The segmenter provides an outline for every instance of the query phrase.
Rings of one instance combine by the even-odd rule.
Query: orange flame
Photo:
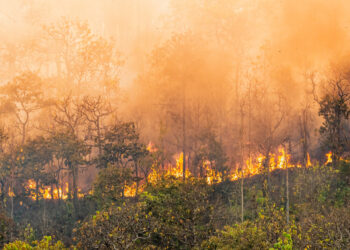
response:
[[[57,188],[53,188],[49,186],[44,186],[42,189],[40,186],[38,194],[39,198],[41,197],[44,199],[62,199],[64,200],[68,198],[68,183],[65,183],[65,190],[61,190],[63,189],[61,187]],[[30,179],[27,183],[26,189],[30,192],[30,197],[33,201],[37,199],[36,188],[36,183],[34,180]],[[78,197],[81,198],[84,196],[81,192],[79,188],[78,190]]]
[[[147,146],[147,150],[152,153],[155,152],[159,151],[158,150],[152,142],[149,142]]]
[[[219,172],[213,169],[212,169],[211,165],[209,161],[205,161],[203,164],[206,172],[206,180],[208,184],[218,183],[222,182],[222,173]]]
[[[326,154],[327,158],[327,162],[326,160],[325,165],[330,164],[328,163],[332,163],[332,153],[330,150],[330,152]]]
[[[124,196],[127,197],[134,197],[136,194],[136,183],[134,183],[130,186],[127,186],[127,184],[124,188]]]
[[[307,160],[306,167],[308,167],[312,166],[312,163],[311,162],[309,153],[307,153]]]
[[[10,186],[8,192],[9,197],[15,197],[15,195]]]
[[[237,169],[229,174],[229,178],[231,181],[235,181],[239,179],[261,174],[264,169],[264,161],[266,158],[264,155],[260,154],[254,159],[251,157],[245,161],[245,165],[242,169],[236,168]],[[153,166],[152,170],[146,180],[150,183],[155,183],[160,180],[162,176],[172,176],[176,178],[183,178],[183,153],[180,153],[176,158],[176,164],[174,165],[168,164],[164,170],[160,170]],[[277,169],[294,168],[301,168],[302,164],[290,164],[290,154],[285,153],[285,148],[281,147],[278,149],[279,155],[271,154],[269,156],[269,168],[271,172]],[[51,193],[51,187],[47,186],[39,189],[40,195],[43,199],[68,199],[68,183],[65,183],[65,190],[55,188]],[[209,185],[222,182],[223,178],[222,173],[212,168],[211,163],[208,161],[203,162],[203,167],[205,171],[205,179]],[[125,197],[134,197],[136,194],[136,181],[130,186],[125,185],[124,193]],[[28,182],[27,188],[32,191],[36,189],[36,182],[30,179]],[[332,162],[332,152],[326,153],[327,159],[326,165],[327,164]],[[150,152],[156,152],[157,150],[151,142],[147,148]],[[309,154],[307,152],[307,160],[306,167],[310,167],[312,166]],[[191,176],[189,169],[186,169],[185,176],[187,178]],[[84,197],[79,188],[78,193],[78,197],[80,198]],[[32,192],[31,194],[31,198],[36,200],[36,194]],[[142,192],[145,184],[139,186],[139,191]],[[14,195],[10,188],[9,194]]]

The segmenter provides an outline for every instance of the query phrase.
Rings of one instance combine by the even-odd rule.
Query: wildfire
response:
[[[10,186],[8,192],[9,197],[14,197],[15,195]]]
[[[241,178],[245,178],[259,174],[263,172],[263,167],[264,169],[263,163],[266,158],[266,157],[260,154],[258,156],[255,161],[250,158],[246,161],[246,164],[244,168],[240,171],[239,172],[237,167],[236,171],[230,176],[231,181],[235,181]],[[290,154],[285,153],[285,148],[281,147],[277,150],[279,151],[279,155],[271,154],[269,156],[269,171],[273,171],[277,169],[294,168],[301,168],[302,166],[301,164],[297,164],[295,165],[290,163]],[[312,162],[308,161],[310,162],[306,165],[306,167],[310,167]]]
[[[244,166],[235,168],[236,170],[227,175],[232,182],[242,178],[246,178],[252,176],[263,173],[264,169],[264,163],[266,160],[266,156],[260,154],[255,158],[251,157],[245,161]],[[155,183],[160,180],[162,176],[179,178],[183,178],[183,163],[184,159],[182,152],[176,158],[176,165],[168,164],[161,171],[154,166],[147,178],[147,183]],[[290,159],[291,155],[286,153],[284,147],[279,147],[277,155],[272,153],[269,156],[268,168],[271,172],[277,169],[294,168],[301,168],[302,164],[291,164]],[[46,199],[68,199],[68,183],[65,183],[64,191],[61,187],[52,189],[49,185],[39,189],[39,197]],[[212,168],[212,164],[208,161],[203,161],[203,168],[205,172],[205,180],[210,185],[222,182],[224,178],[223,173]],[[136,194],[136,182],[129,186],[125,184],[124,191],[124,197],[134,197]],[[29,180],[27,184],[27,188],[31,193],[31,197],[34,201],[36,198],[36,182],[33,180]],[[157,150],[153,143],[149,143],[147,149],[150,152],[156,152]],[[325,164],[332,163],[332,152],[326,153],[327,159]],[[312,165],[309,154],[307,152],[307,158],[306,167],[311,167]],[[190,177],[191,173],[187,167],[185,174],[186,178]],[[141,193],[145,185],[141,183],[138,189]],[[85,197],[78,188],[78,197],[80,198]],[[14,196],[13,192],[9,188],[9,194]]]
[[[206,172],[206,180],[208,184],[218,183],[222,182],[222,173],[219,172],[211,168],[210,162],[209,161],[205,161],[203,164],[205,168],[204,168]]]
[[[245,178],[259,174],[263,173],[264,167],[264,162],[267,158],[260,153],[255,159],[251,157],[245,161],[245,165],[241,168],[237,167],[235,171],[228,175],[231,181],[235,181],[241,178]],[[150,173],[147,178],[148,183],[155,183],[160,180],[162,176],[172,176],[178,178],[182,178],[183,174],[183,155],[181,152],[176,159],[176,165],[168,164],[165,168],[165,170],[160,170],[153,167]],[[290,154],[286,153],[284,148],[280,147],[278,150],[278,155],[272,154],[269,155],[269,168],[271,172],[277,169],[294,168],[300,168],[303,166],[300,164],[294,164],[296,165],[290,163]],[[209,185],[222,182],[223,178],[222,173],[212,168],[210,161],[203,161],[203,168],[205,172],[205,179]],[[136,182],[130,186],[126,186],[124,192],[126,197],[131,197],[136,195]],[[148,147],[149,151],[153,150],[153,152],[156,151],[153,144],[150,143]],[[312,165],[311,163],[309,154],[308,154],[308,159],[306,167],[310,167]],[[191,176],[190,170],[186,169],[186,177]],[[139,188],[141,192],[143,188],[142,185]]]
[[[152,153],[155,152],[159,151],[158,150],[152,142],[149,142],[148,146],[147,144],[147,150]]]
[[[134,183],[130,186],[128,186],[126,185],[124,189],[124,196],[127,197],[134,197],[136,194],[136,183]]]
[[[308,152],[307,155],[307,161],[306,166],[308,167],[312,166],[312,164],[310,160],[310,156]]]
[[[183,175],[183,161],[184,161],[183,157],[183,153],[181,153],[176,159],[176,166],[174,167],[169,166],[167,170],[166,171],[165,176],[172,176],[178,178],[182,177]],[[186,178],[190,176],[191,174],[187,167],[187,169],[185,171],[185,176]]]
[[[39,198],[41,197],[44,199],[62,199],[64,200],[68,198],[68,183],[65,183],[65,186],[63,190],[61,187],[57,188],[52,188],[51,186],[47,186],[41,187],[38,190],[38,194]],[[38,199],[37,198],[36,182],[35,181],[30,179],[27,183],[26,189],[30,192],[30,198],[34,200]],[[83,197],[79,188],[78,193],[78,197],[81,198]]]
[[[178,178],[181,178],[183,175],[183,152],[176,157],[176,165],[174,166],[170,164],[169,164],[166,166],[164,171],[160,170],[158,170],[154,167],[153,167],[151,172],[148,176],[148,182],[153,183],[154,183],[160,179],[162,175],[163,176],[170,177],[170,176]],[[190,170],[186,169],[185,174],[186,178],[190,176],[191,176]]]
[[[330,152],[326,154],[327,160],[325,163],[326,166],[328,163],[332,163],[332,152]]]

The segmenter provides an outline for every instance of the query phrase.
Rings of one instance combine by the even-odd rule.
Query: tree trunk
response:
[[[136,186],[135,197],[137,197],[138,193],[139,185],[139,181],[138,174],[139,176],[138,171],[138,163],[139,162],[135,161],[135,168],[136,182]]]
[[[242,174],[241,183],[241,222],[244,222],[244,179]]]
[[[78,182],[78,169],[77,167],[73,167],[72,169],[73,179],[73,202],[75,213],[76,216],[77,214],[79,209],[78,205],[78,186],[77,188]]]
[[[102,152],[101,138],[100,125],[100,120],[98,116],[96,123],[97,131],[98,150],[99,157],[101,156]]]
[[[23,123],[22,126],[22,145],[24,145],[26,136],[26,123]]]
[[[289,173],[287,164],[287,160],[285,161],[286,173],[286,219],[288,225],[289,223]]]
[[[39,185],[38,180],[35,180],[36,186],[36,191],[35,189],[36,197],[36,202],[38,205],[39,197]]]
[[[182,109],[182,119],[183,117],[182,124],[183,142],[182,148],[183,154],[183,181],[185,181],[186,177],[186,143],[186,114],[185,99],[185,95],[184,93],[184,97]]]

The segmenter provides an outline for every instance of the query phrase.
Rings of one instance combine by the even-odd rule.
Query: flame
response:
[[[64,191],[61,187],[57,188],[53,188],[53,190],[51,186],[45,186],[41,188],[41,186],[38,190],[39,198],[41,197],[44,199],[62,199],[64,200],[68,198],[68,183],[65,183],[65,187]],[[34,180],[30,179],[27,183],[26,188],[30,193],[30,197],[33,201],[37,199],[36,188],[36,183]],[[85,196],[82,194],[80,189],[78,189],[78,197],[81,198]]]
[[[176,159],[176,166],[174,167],[169,166],[167,170],[166,171],[165,176],[172,176],[178,178],[184,177],[183,176],[183,161],[184,161],[183,157],[183,153],[181,153]],[[187,169],[185,171],[185,177],[188,178],[191,174],[187,167]]]
[[[310,156],[308,152],[307,155],[307,160],[306,167],[308,167],[312,166],[312,164],[310,160]]]
[[[134,197],[136,194],[136,183],[134,183],[130,186],[127,186],[127,184],[124,188],[124,196],[127,197]]]
[[[158,150],[152,142],[149,142],[147,146],[147,150],[152,153],[155,152],[159,151]]]
[[[182,178],[183,176],[183,153],[181,153],[176,157],[176,165],[174,166],[170,164],[169,163],[166,167],[165,165],[165,170],[157,170],[155,166],[152,167],[152,170],[148,176],[147,179],[149,183],[155,183],[160,180],[162,176],[170,177],[171,176],[177,178]],[[186,178],[191,176],[190,172],[187,167],[185,172],[185,176]]]
[[[9,197],[14,197],[15,195],[10,186],[8,192]]]
[[[246,178],[252,176],[257,175],[262,173],[264,169],[264,161],[266,158],[264,155],[260,154],[255,158],[251,157],[246,160],[243,168],[236,167],[236,169],[228,175],[231,181],[235,181],[242,178]],[[147,178],[147,183],[155,183],[160,180],[164,176],[172,176],[176,178],[183,178],[183,153],[179,153],[176,158],[176,165],[169,164],[162,170],[158,169],[154,164],[151,171]],[[291,164],[290,161],[291,155],[286,153],[284,147],[278,147],[278,154],[269,154],[269,168],[271,172],[277,169],[294,168],[302,168],[302,165],[299,163],[295,164]],[[217,183],[223,182],[223,177],[222,173],[212,168],[212,164],[208,161],[203,161],[203,168],[205,172],[205,178],[206,182],[210,185]],[[136,183],[134,183],[130,186],[125,186],[124,195],[127,197],[132,197],[136,195]],[[150,152],[156,150],[153,144],[150,142],[147,148]],[[308,155],[308,161],[306,167],[310,167],[312,165],[311,163],[309,153]],[[191,172],[186,168],[186,178],[191,176]],[[141,183],[139,187],[139,192],[143,190],[145,183]]]
[[[282,155],[278,156],[278,168],[281,169],[285,168],[287,166],[287,162],[286,155],[284,148],[280,147],[279,150],[279,151],[281,154]]]
[[[330,152],[326,154],[327,160],[324,165],[327,165],[328,163],[332,163],[332,153],[330,150]]]
[[[28,183],[28,188],[33,189],[37,188],[36,187],[36,184],[34,180],[29,180]]]
[[[263,173],[263,163],[266,158],[266,157],[261,154],[260,153],[254,161],[251,157],[247,160],[246,159],[246,164],[244,168],[240,171],[239,172],[237,167],[235,172],[231,174],[230,178],[233,182],[241,178],[245,178],[259,174]],[[273,171],[277,169],[294,168],[300,168],[303,166],[302,165],[298,163],[299,164],[294,165],[290,163],[290,154],[286,153],[284,148],[280,146],[278,150],[279,154],[280,155],[270,154],[269,157],[269,167],[270,171]],[[306,166],[308,167],[311,166],[311,163]]]
[[[222,173],[219,172],[213,169],[212,169],[211,165],[209,161],[205,161],[203,164],[206,172],[206,180],[209,185],[213,184],[214,183],[218,183],[222,182]]]
[[[264,167],[264,161],[266,157],[260,153],[255,159],[251,157],[246,160],[244,166],[240,168],[238,167],[232,172],[228,174],[229,180],[234,181],[263,173]],[[183,178],[183,153],[180,153],[175,157],[176,161],[175,165],[170,164],[166,165],[164,169],[160,170],[154,165],[150,173],[147,178],[147,183],[157,183],[163,176],[168,177]],[[302,168],[301,163],[293,164],[290,163],[290,159],[291,155],[286,153],[284,147],[279,147],[278,151],[278,155],[274,154],[269,154],[269,168],[271,172],[277,169],[294,168]],[[44,199],[68,199],[68,183],[65,183],[65,188],[55,188],[51,191],[51,186],[44,186],[43,188],[39,188],[39,195]],[[205,171],[205,180],[210,185],[222,182],[224,174],[212,168],[212,164],[208,161],[203,161],[203,168]],[[136,181],[131,186],[125,185],[124,190],[124,197],[134,197],[136,194]],[[34,180],[28,180],[27,189],[31,191],[31,197],[34,201],[36,198],[35,190],[36,188],[36,184]],[[150,152],[156,152],[157,150],[151,142],[150,142],[147,148]],[[326,153],[327,159],[326,165],[327,164],[332,162],[332,152]],[[306,167],[310,167],[312,166],[309,153],[307,153],[307,160]],[[186,179],[192,175],[188,168],[185,172]],[[145,183],[140,183],[139,188],[140,193],[144,189]],[[80,189],[78,189],[78,197],[83,198],[85,194],[82,194]],[[14,194],[9,188],[9,196],[14,196]]]

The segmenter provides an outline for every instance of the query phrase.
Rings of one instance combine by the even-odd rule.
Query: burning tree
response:
[[[333,153],[333,157],[336,161],[340,158],[345,151],[349,151],[349,146],[347,138],[346,127],[347,126],[346,121],[348,120],[350,112],[349,104],[350,98],[350,73],[339,73],[335,78],[328,80],[326,89],[323,97],[318,101],[320,106],[319,111],[319,115],[323,117],[324,120],[320,128],[320,133],[323,138],[323,144],[326,148],[330,149]]]
[[[88,163],[85,158],[90,152],[90,147],[86,145],[83,141],[79,139],[73,134],[69,132],[58,132],[53,136],[52,141],[55,146],[55,155],[56,159],[61,159],[64,163],[65,168],[69,173],[72,179],[72,184],[70,185],[71,182],[69,180],[69,192],[68,197],[73,199],[74,209],[77,214],[79,205],[78,200],[78,183],[79,171],[82,167]]]

